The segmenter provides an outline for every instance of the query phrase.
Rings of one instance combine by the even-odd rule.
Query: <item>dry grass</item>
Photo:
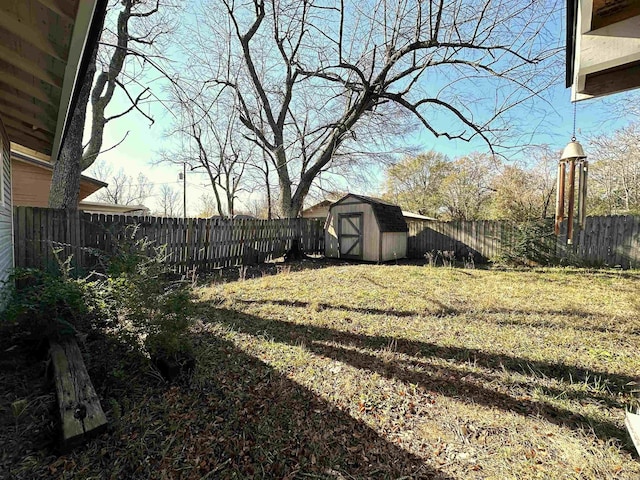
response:
[[[1,448],[0,478],[169,478],[261,478],[340,479],[399,478],[483,479],[640,479],[640,468],[623,425],[624,409],[634,401],[627,383],[639,377],[640,297],[636,291],[640,273],[573,270],[505,271],[396,266],[344,265],[310,270],[283,269],[276,275],[213,285],[201,291],[200,319],[194,329],[198,367],[192,385],[171,387],[159,381],[142,359],[124,353],[121,346],[99,338],[87,340],[87,364],[112,424],[109,431],[73,453],[59,455],[22,435],[34,427],[30,419],[42,415],[44,390],[0,395],[0,414],[20,397],[30,405],[18,419],[7,418],[2,435],[15,441]],[[0,380],[18,380],[19,375],[6,373]]]
[[[217,306],[206,311],[209,322],[203,329],[232,343],[245,354],[256,357],[323,400],[373,429],[382,438],[422,459],[431,468],[453,478],[640,478],[640,466],[632,457],[632,448],[623,426],[624,408],[633,401],[627,383],[640,376],[637,353],[640,328],[639,274],[572,270],[494,271],[396,266],[360,265],[299,272],[213,287],[203,292],[203,299]]]

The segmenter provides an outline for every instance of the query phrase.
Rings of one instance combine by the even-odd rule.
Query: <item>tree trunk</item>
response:
[[[83,80],[75,108],[65,136],[62,140],[61,150],[58,159],[52,159],[54,163],[49,199],[49,208],[78,209],[81,169],[81,164],[83,153],[83,136],[87,106],[96,68],[97,42],[93,50],[85,76]]]

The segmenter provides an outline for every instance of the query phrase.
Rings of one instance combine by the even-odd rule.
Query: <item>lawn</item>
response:
[[[18,392],[30,405],[12,424],[0,425],[13,445],[3,447],[0,468],[17,478],[299,478],[584,479],[640,479],[640,466],[624,427],[624,410],[634,402],[629,383],[640,377],[638,354],[640,330],[639,273],[561,269],[514,271],[455,269],[405,265],[328,265],[324,268],[289,270],[252,279],[213,284],[199,291],[199,316],[193,331],[198,366],[190,386],[168,386],[147,365],[115,343],[99,338],[87,339],[88,366],[111,422],[110,430],[79,450],[61,456],[53,455],[45,441],[47,432],[33,433],[35,419],[46,419],[51,400],[42,390]],[[0,397],[0,405],[6,410],[10,398]]]

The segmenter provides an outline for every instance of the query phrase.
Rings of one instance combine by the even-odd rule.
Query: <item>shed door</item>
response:
[[[363,213],[347,213],[345,214],[339,214],[339,249],[341,258],[347,258],[362,259],[362,241]]]

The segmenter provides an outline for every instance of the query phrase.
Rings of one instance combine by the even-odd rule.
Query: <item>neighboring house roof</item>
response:
[[[2,40],[0,54],[0,113],[10,140],[57,159],[62,141],[76,103],[80,85],[88,67],[93,47],[98,41],[108,0],[20,0],[0,3],[0,32]]]
[[[408,232],[408,227],[400,207],[377,198],[353,194],[349,194],[344,197],[333,204],[331,209],[340,204],[346,203],[346,199],[354,198],[371,206],[377,221],[379,228],[381,232]]]
[[[324,199],[320,202],[313,205],[303,210],[303,212],[310,211],[315,209],[329,206],[336,202],[329,200]]]
[[[329,207],[335,202],[330,200],[324,200],[320,202],[309,207],[305,209],[301,212],[303,217],[312,217],[314,213],[319,212],[320,216],[325,217],[328,211]]]
[[[436,219],[434,218],[422,215],[417,213],[406,211],[403,210],[402,213],[404,217],[409,219],[424,220],[432,221]]]
[[[149,209],[143,205],[121,205],[102,202],[94,202],[82,201],[78,204],[78,208],[88,213],[122,214],[132,213],[133,212],[148,211]]]

